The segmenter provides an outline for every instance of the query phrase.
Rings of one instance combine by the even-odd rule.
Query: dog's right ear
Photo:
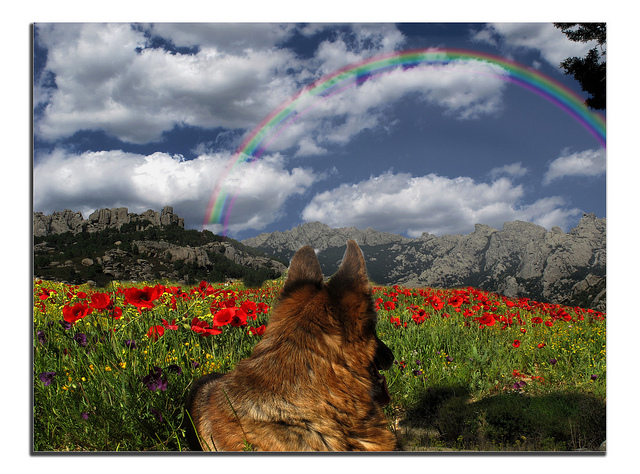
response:
[[[289,290],[295,285],[305,282],[310,282],[320,286],[323,280],[323,276],[320,264],[314,250],[309,246],[304,246],[292,258],[284,286],[285,291]]]

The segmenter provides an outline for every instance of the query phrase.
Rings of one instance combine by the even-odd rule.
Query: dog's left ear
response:
[[[333,287],[347,285],[352,288],[364,291],[369,291],[369,284],[364,256],[360,248],[354,240],[348,240],[346,251],[341,264],[337,272],[332,278],[330,283],[333,282]]]

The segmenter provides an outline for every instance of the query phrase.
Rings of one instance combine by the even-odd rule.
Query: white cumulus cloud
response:
[[[44,111],[34,124],[34,130],[43,139],[54,140],[68,136],[79,130],[103,130],[125,142],[146,143],[160,140],[163,132],[180,125],[205,127],[248,128],[256,124],[274,108],[299,88],[294,75],[281,74],[282,70],[295,71],[299,66],[292,53],[286,49],[268,48],[227,52],[206,42],[196,54],[173,53],[158,47],[150,47],[142,31],[127,24],[93,24],[67,25],[37,25],[38,42],[48,50],[46,71],[55,78],[55,88],[48,83],[37,84],[35,97],[44,105]],[[181,30],[157,25],[159,31],[169,30],[179,43],[191,43],[190,39],[182,39]]]
[[[596,150],[587,150],[568,154],[564,154],[550,163],[547,171],[543,177],[543,185],[547,185],[555,180],[570,176],[575,176],[592,177],[604,175],[606,171],[606,153],[605,149],[601,148]]]
[[[300,104],[296,121],[270,144],[272,150],[283,150],[304,139],[305,147],[301,146],[300,155],[306,150],[315,151],[314,147],[325,148],[333,144],[344,145],[364,130],[385,129],[394,119],[390,111],[393,104],[409,94],[414,94],[417,102],[426,108],[435,105],[443,110],[450,116],[463,120],[470,120],[489,115],[500,113],[503,107],[502,98],[506,83],[502,77],[507,74],[502,68],[480,61],[471,61],[463,63],[453,63],[442,66],[423,65],[404,70],[400,68],[391,72],[370,78],[357,86],[353,83],[337,94],[326,98],[315,97]]]
[[[496,167],[489,172],[489,176],[494,179],[500,176],[511,176],[515,178],[523,176],[529,172],[527,168],[523,166],[521,162],[504,165],[500,167]]]
[[[333,37],[322,42],[318,47],[312,62],[319,75],[329,74],[345,66],[359,62],[375,55],[396,50],[400,50],[406,39],[395,25],[386,23],[378,24],[356,24],[350,25],[349,29],[340,31]],[[313,30],[308,28],[304,30],[308,32]],[[316,29],[314,32],[320,31]]]
[[[302,216],[305,221],[320,221],[334,227],[354,226],[362,228],[372,227],[378,230],[406,234],[412,237],[420,236],[424,232],[439,235],[472,232],[476,223],[487,224],[500,229],[504,222],[516,220],[531,221],[549,228],[555,225],[564,227],[569,218],[580,214],[579,209],[567,209],[561,197],[548,197],[529,204],[523,204],[525,192],[522,186],[515,186],[508,178],[500,178],[490,183],[478,182],[469,177],[448,178],[432,174],[416,177],[409,174],[389,172],[355,184],[343,184],[336,188],[316,195],[304,210]]]
[[[193,160],[185,160],[180,156],[173,156],[163,153],[143,155],[118,151],[87,152],[75,154],[59,149],[40,157],[34,167],[34,211],[41,211],[47,214],[57,210],[68,209],[81,212],[85,218],[97,208],[128,207],[130,212],[142,212],[148,209],[158,210],[167,205],[173,206],[175,212],[185,219],[186,227],[199,228],[203,222],[214,187],[229,163],[230,156],[226,154],[204,154]],[[238,172],[230,173],[225,185],[229,198],[236,198],[230,218],[229,232],[233,232],[249,228],[260,229],[279,218],[286,200],[305,191],[318,178],[311,170],[300,168],[284,169],[282,156],[269,155],[250,165],[246,165]],[[209,229],[220,234],[223,229],[221,225],[210,225]]]
[[[554,26],[553,23],[492,23],[474,34],[474,39],[479,42],[484,42],[500,48],[507,52],[512,52],[518,49],[538,50],[542,58],[555,67],[568,57],[577,56],[585,56],[588,51],[596,45],[595,41],[584,43],[570,41],[562,31]]]

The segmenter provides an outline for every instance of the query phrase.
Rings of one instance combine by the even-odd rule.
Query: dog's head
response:
[[[280,300],[285,306],[288,299],[297,300],[297,307],[292,307],[288,314],[297,316],[299,324],[321,324],[324,334],[336,341],[342,347],[356,347],[360,349],[354,359],[347,362],[352,366],[357,365],[365,366],[372,381],[372,397],[381,405],[387,404],[390,400],[385,378],[379,371],[389,369],[394,361],[394,354],[377,336],[376,331],[377,317],[368,278],[363,254],[355,241],[349,239],[343,260],[337,272],[325,284],[320,264],[312,247],[303,247],[293,256]],[[345,350],[340,350],[344,354],[350,354]]]

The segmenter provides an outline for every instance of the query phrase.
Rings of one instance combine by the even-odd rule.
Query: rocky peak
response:
[[[282,232],[264,233],[252,238],[243,240],[242,243],[251,247],[262,248],[268,248],[276,254],[281,253],[289,254],[296,251],[303,246],[310,245],[319,252],[328,248],[345,246],[347,239],[354,239],[361,245],[373,246],[397,242],[407,243],[410,239],[399,235],[382,232],[369,228],[363,230],[353,227],[333,229],[327,225],[319,222],[312,222],[303,224],[290,230]]]
[[[33,221],[33,237],[39,237],[68,232],[75,234],[85,231],[90,232],[95,232],[110,228],[119,228],[125,224],[138,222],[142,225],[146,220],[154,226],[177,225],[184,228],[184,219],[174,214],[172,206],[165,206],[161,212],[148,210],[140,214],[130,213],[126,207],[95,210],[85,220],[80,212],[74,212],[70,210],[56,211],[49,215],[39,212],[34,212]]]

